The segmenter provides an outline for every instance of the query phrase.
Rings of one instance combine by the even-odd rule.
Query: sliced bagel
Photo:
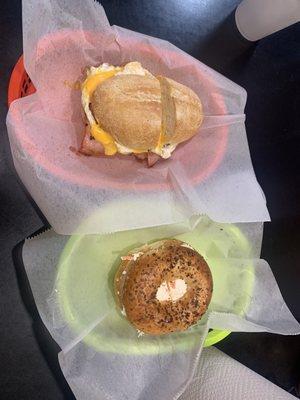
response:
[[[115,293],[119,305],[124,311],[128,319],[138,330],[148,334],[157,335],[183,331],[198,321],[206,311],[211,298],[213,285],[211,273],[207,263],[200,254],[185,243],[175,239],[158,241],[150,245],[146,245],[129,253],[122,260],[118,271],[115,277]]]

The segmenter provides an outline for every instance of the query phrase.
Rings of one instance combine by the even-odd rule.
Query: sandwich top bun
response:
[[[174,332],[184,331],[199,320],[206,311],[211,299],[213,284],[210,270],[206,262],[200,254],[187,244],[175,239],[159,241],[132,251],[123,257],[119,268],[115,276],[115,293],[118,304],[127,318],[137,330],[147,334],[158,335]]]
[[[161,128],[162,110],[160,86],[158,79],[151,76],[131,75],[117,75],[112,78],[107,80],[97,87],[91,98],[91,108],[96,120],[103,129],[112,135],[115,141],[128,148],[141,152],[145,152],[156,147],[159,139]]]
[[[113,155],[118,152],[122,154],[142,154],[151,152],[167,159],[178,144],[189,139],[196,134],[203,120],[202,104],[197,95],[189,88],[171,79],[160,76],[155,77],[137,62],[131,62],[122,67],[115,67],[107,64],[103,64],[97,68],[93,67],[87,70],[87,77],[82,86],[82,102],[90,130],[90,136],[102,144],[105,154]]]

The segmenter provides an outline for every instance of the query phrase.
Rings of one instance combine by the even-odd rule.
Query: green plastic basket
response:
[[[59,261],[56,289],[61,315],[69,327],[80,336],[97,317],[97,313],[104,307],[110,307],[112,311],[104,323],[110,328],[121,332],[128,329],[128,321],[120,314],[113,297],[113,277],[120,261],[120,255],[127,253],[128,249],[149,241],[146,229],[107,235],[72,236],[65,247]],[[198,232],[190,231],[173,236],[190,244],[205,257],[211,269],[214,282],[214,290],[211,304],[217,303],[222,304],[226,289],[226,259],[219,253],[226,250],[233,244],[238,252],[244,254],[246,259],[250,254],[251,248],[249,242],[237,226],[226,224],[214,224],[214,229],[203,235],[199,236]],[[157,346],[151,337],[145,335],[138,345],[137,340],[120,335],[110,337],[108,333],[103,333],[103,325],[101,329],[93,329],[81,339],[88,345],[99,351],[132,354],[151,354],[157,350]],[[236,302],[234,312],[243,315],[249,304],[254,282],[253,265],[249,262],[240,281],[242,295]],[[187,331],[179,334],[172,334],[172,347],[176,342],[176,348],[184,350],[194,341],[194,336],[200,333],[197,325]],[[230,331],[212,329],[208,333],[204,346],[206,347],[216,344],[230,334]],[[167,334],[165,338],[161,337],[160,351],[166,352],[171,349]],[[157,239],[161,239],[165,227],[155,228],[159,233]],[[218,247],[214,246],[217,241]]]

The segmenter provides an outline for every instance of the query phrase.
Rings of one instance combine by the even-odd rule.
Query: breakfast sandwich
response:
[[[82,85],[82,94],[81,98],[86,120],[86,128],[79,152],[84,154],[97,156],[101,155],[112,156],[118,153],[125,155],[133,154],[138,158],[147,160],[149,166],[153,165],[159,158],[166,159],[171,156],[177,145],[193,137],[198,131],[203,119],[202,105],[198,96],[189,88],[166,77],[153,75],[138,62],[131,62],[122,67],[116,67],[105,63],[97,67],[91,67],[87,69],[87,75]]]

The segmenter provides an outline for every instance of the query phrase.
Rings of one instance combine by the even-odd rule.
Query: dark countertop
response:
[[[300,237],[300,108],[300,25],[294,25],[253,45],[241,39],[232,28],[230,13],[240,1],[232,0],[155,0],[151,2],[146,0],[106,0],[102,2],[111,23],[168,40],[212,67],[245,88],[248,93],[246,111],[247,119],[246,124],[251,155],[257,177],[265,193],[272,222],[265,225],[262,255],[270,264],[285,300],[295,317],[300,321],[300,253],[299,249]],[[21,0],[1,0],[0,5],[0,71],[1,107],[0,188],[0,261],[0,399],[56,399],[73,398],[57,367],[58,347],[49,337],[39,319],[26,287],[26,280],[17,262],[13,262],[12,250],[23,239],[41,227],[43,223],[18,180],[12,165],[5,124],[8,79],[14,64],[22,52],[21,17]],[[218,345],[220,349],[285,389],[295,394],[300,381],[300,337],[289,337],[260,333],[252,334],[234,333]],[[20,247],[14,250],[14,261],[19,261]]]

